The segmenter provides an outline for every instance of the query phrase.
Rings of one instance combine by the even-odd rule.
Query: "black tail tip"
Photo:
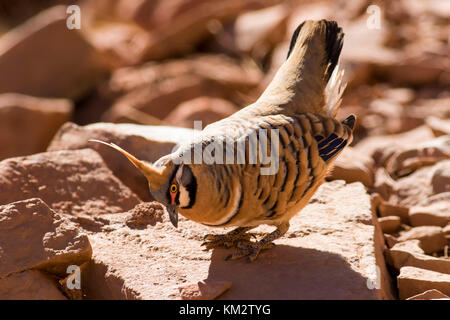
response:
[[[319,21],[304,21],[297,27],[292,36],[287,56],[288,59],[290,55],[295,46],[298,37],[302,29],[307,22],[316,24],[317,26],[321,26],[325,29],[326,61],[328,67],[326,71],[325,77],[327,82],[329,80],[338,62],[341,51],[342,51],[344,35],[342,28],[338,26],[337,22],[323,19]]]
[[[355,124],[356,118],[353,114],[349,116],[344,120],[343,119],[342,124],[346,125],[347,126],[351,129],[353,129]]]
[[[326,48],[328,61],[329,65],[327,70],[326,77],[327,81],[329,80],[338,62],[341,51],[343,46],[343,42],[344,34],[342,29],[338,26],[337,22],[333,21],[322,20],[321,22],[326,24]]]

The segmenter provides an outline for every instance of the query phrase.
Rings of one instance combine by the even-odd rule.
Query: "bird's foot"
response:
[[[230,233],[219,235],[209,234],[204,237],[205,242],[202,243],[202,246],[205,246],[205,249],[208,250],[213,248],[222,247],[226,248],[237,247],[238,244],[243,243],[251,243],[250,239],[255,236],[251,234],[244,232],[239,233]]]
[[[262,239],[260,241],[247,243],[240,243],[238,246],[238,250],[234,253],[228,256],[227,256],[225,260],[233,260],[238,259],[243,257],[247,257],[247,261],[250,262],[254,261],[258,256],[261,250],[268,249],[273,247],[276,245],[272,242],[279,238],[286,233],[289,227],[289,222],[284,223],[279,225],[276,230],[269,234],[268,234]]]
[[[269,249],[275,246],[274,242],[265,243],[261,241],[258,242],[243,243],[239,243],[237,246],[238,250],[232,254],[228,255],[225,259],[226,260],[232,260],[239,259],[245,257],[247,257],[247,261],[250,262],[255,261],[261,251],[265,249]]]

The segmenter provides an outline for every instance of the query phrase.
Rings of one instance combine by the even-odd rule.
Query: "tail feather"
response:
[[[299,34],[302,28],[305,24],[305,21],[304,21],[297,27],[292,36],[291,40],[290,45],[286,59],[288,59],[291,53],[294,48]]]
[[[287,59],[281,67],[270,84],[260,98],[267,105],[282,105],[283,112],[292,113],[309,112],[334,117],[338,110],[345,85],[342,83],[343,73],[338,70],[338,61],[343,45],[344,33],[335,21],[320,20],[314,21],[307,20],[300,24],[292,35]],[[262,110],[265,114],[272,111],[269,106]],[[279,107],[272,112],[280,112]]]
[[[324,91],[325,99],[325,111],[327,115],[334,118],[337,114],[342,101],[342,96],[347,84],[343,82],[344,70],[339,70],[339,64],[334,69],[334,70],[326,86]]]
[[[339,58],[343,45],[343,40],[344,34],[342,30],[335,21],[330,21],[322,20],[326,25],[326,49],[328,66],[326,71],[325,76],[326,81],[329,81],[338,63]]]

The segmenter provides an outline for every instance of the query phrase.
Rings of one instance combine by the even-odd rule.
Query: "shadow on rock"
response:
[[[220,299],[376,299],[376,290],[370,290],[367,285],[367,278],[355,271],[347,261],[339,255],[314,249],[295,247],[284,245],[277,245],[275,248],[262,252],[256,261],[249,263],[244,259],[231,261],[224,261],[225,257],[229,254],[231,250],[217,249],[213,251],[207,280],[227,280],[233,283],[231,289],[221,296]]]

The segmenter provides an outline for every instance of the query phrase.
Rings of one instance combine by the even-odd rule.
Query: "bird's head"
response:
[[[115,144],[92,139],[88,141],[101,143],[115,149],[127,157],[130,162],[145,176],[149,184],[149,188],[151,193],[156,200],[165,206],[168,212],[171,223],[177,228],[178,222],[178,208],[191,208],[195,202],[197,190],[197,181],[193,174],[191,169],[188,165],[180,164],[175,165],[169,156],[163,157],[153,164],[140,160]]]

